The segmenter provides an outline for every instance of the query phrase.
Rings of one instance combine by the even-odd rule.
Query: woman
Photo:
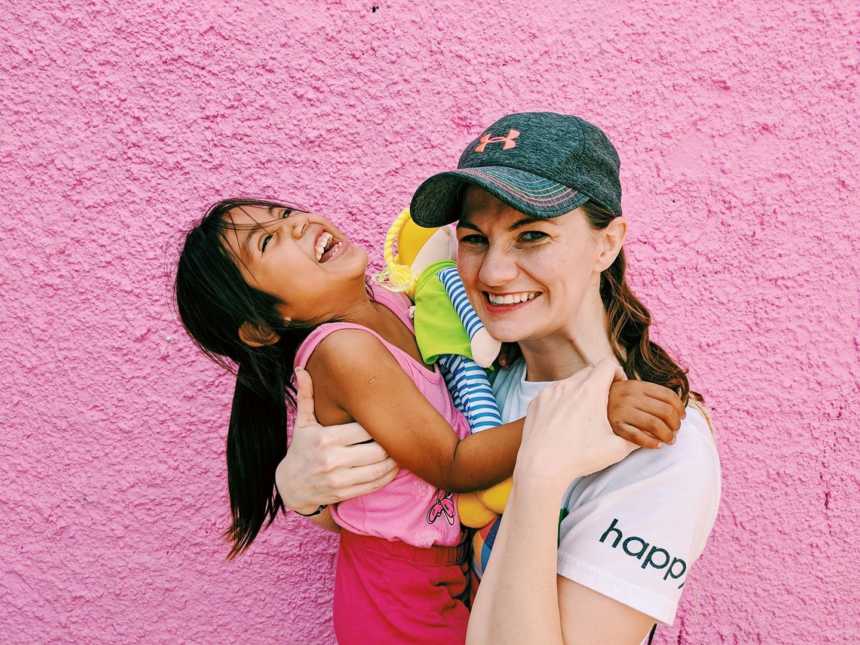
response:
[[[411,207],[413,218],[425,227],[458,220],[458,267],[471,300],[489,332],[499,340],[517,343],[523,356],[498,375],[493,386],[505,421],[522,415],[536,397],[524,435],[503,529],[487,534],[488,544],[496,537],[495,554],[477,598],[469,626],[470,642],[640,642],[654,622],[671,623],[688,573],[701,552],[714,521],[720,494],[719,463],[707,420],[696,403],[691,404],[673,448],[636,452],[612,467],[594,473],[593,453],[613,448],[601,439],[611,369],[600,361],[614,361],[629,376],[674,388],[686,402],[691,395],[684,371],[648,337],[650,316],[626,284],[618,155],[601,130],[577,117],[547,113],[512,114],[497,121],[464,151],[457,170],[430,177],[416,192]],[[344,492],[323,487],[348,471],[336,470],[325,478],[294,465],[306,460],[293,449],[279,471],[279,489],[289,508],[323,503]],[[575,418],[554,418],[561,396],[578,402]],[[539,396],[549,383],[574,376],[567,384]],[[342,446],[331,452],[333,461],[351,452]],[[304,441],[314,429],[297,428]],[[316,499],[307,493],[313,485],[320,494]]]

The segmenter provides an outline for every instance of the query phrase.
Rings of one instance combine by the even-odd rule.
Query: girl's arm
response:
[[[474,645],[533,642],[545,644],[640,643],[653,621],[648,616],[557,575],[558,510],[564,491],[572,478],[592,473],[616,462],[628,454],[632,445],[613,435],[606,417],[607,398],[614,367],[608,360],[595,367],[583,370],[564,382],[564,386],[542,394],[531,404],[514,476],[513,486],[501,527],[494,546],[494,555],[483,578],[470,618],[467,642]],[[560,404],[566,400],[570,405],[564,416],[559,416]],[[565,445],[577,445],[581,450],[563,450]]]
[[[478,490],[500,482],[512,473],[524,422],[520,420],[469,436],[461,441],[444,418],[431,405],[385,347],[374,335],[358,330],[341,330],[326,337],[315,350],[306,368],[313,378],[316,416],[323,425],[340,424],[355,420],[378,442],[395,462],[436,487],[457,492]]]
[[[375,336],[359,330],[341,330],[323,340],[312,355],[308,368],[317,384],[316,407],[318,419],[325,425],[357,421],[379,443],[396,463],[437,487],[459,492],[464,492],[486,488],[511,475],[522,434],[523,419],[472,435],[460,441],[447,423],[424,397],[384,346]],[[668,389],[649,383],[627,381],[615,383],[609,414],[617,433],[642,446],[659,447],[660,441],[672,443],[684,409],[679,398]],[[571,406],[565,400],[558,403],[562,420]]]

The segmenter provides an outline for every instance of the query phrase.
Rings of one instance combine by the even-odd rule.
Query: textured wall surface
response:
[[[633,283],[654,314],[656,336],[688,366],[694,387],[704,393],[718,423],[725,480],[721,512],[708,549],[692,573],[676,624],[660,631],[659,643],[860,643],[858,528],[858,230],[857,4],[848,0],[737,2],[667,0],[628,4],[601,0],[521,2],[393,1],[196,3],[183,0],[36,2],[6,2],[0,15],[0,182],[5,207],[0,260],[0,461],[5,482],[0,497],[0,641],[7,643],[331,643],[330,606],[335,541],[291,518],[279,518],[244,557],[229,564],[220,534],[228,520],[223,451],[232,380],[198,355],[183,334],[171,305],[170,285],[181,233],[214,199],[236,193],[280,196],[329,214],[378,259],[385,227],[425,176],[454,164],[464,144],[504,112],[539,108],[580,114],[604,127],[621,151]]]

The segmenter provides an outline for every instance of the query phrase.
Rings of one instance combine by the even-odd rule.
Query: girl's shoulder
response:
[[[330,340],[325,343],[325,350],[343,353],[348,350],[357,350],[365,353],[370,349],[377,348],[381,351],[385,351],[386,343],[382,337],[372,330],[366,327],[352,323],[344,323],[335,322],[321,324],[311,332],[302,343],[296,353],[294,364],[295,368],[306,368],[311,357],[324,341]],[[363,343],[359,346],[355,341],[343,343],[339,341],[357,332],[361,334],[352,338],[359,340],[367,339],[370,343]]]

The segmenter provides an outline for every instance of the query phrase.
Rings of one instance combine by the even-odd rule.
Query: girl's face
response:
[[[459,247],[458,267],[471,302],[491,335],[501,341],[512,342],[540,340],[572,326],[586,294],[599,288],[599,271],[594,271],[600,254],[599,231],[593,230],[581,208],[552,219],[534,219],[512,208],[478,187],[469,186],[465,193],[462,214],[457,226]]]
[[[347,236],[322,216],[281,207],[244,206],[235,208],[224,216],[235,229],[227,228],[226,241],[246,282],[251,286],[278,298],[282,304],[278,307],[285,319],[311,323],[329,319],[338,314],[338,304],[355,295],[356,284],[363,284],[367,261],[365,250],[351,243]]]

